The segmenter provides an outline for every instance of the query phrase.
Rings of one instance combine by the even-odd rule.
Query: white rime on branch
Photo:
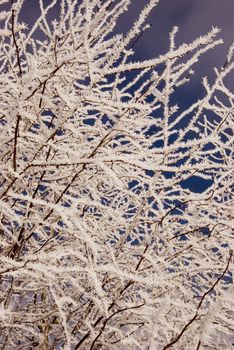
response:
[[[139,61],[133,52],[135,43],[149,27],[145,21],[158,0],[150,0],[127,34],[115,34],[116,23],[122,13],[128,11],[130,0],[53,0],[47,7],[42,0],[38,1],[38,17],[32,27],[22,22],[26,4],[24,0],[2,1],[0,13],[0,263],[0,348],[8,350],[30,349],[47,350],[59,349],[100,350],[231,349],[234,341],[234,298],[232,284],[233,262],[233,125],[234,95],[227,85],[226,78],[232,76],[234,67],[232,45],[222,67],[214,68],[214,80],[204,76],[201,86],[204,95],[186,107],[181,96],[185,84],[192,84],[195,65],[202,54],[222,43],[217,27],[189,44],[177,44],[176,35],[178,28],[174,27],[168,37],[168,52],[152,59]],[[51,11],[56,12],[56,18],[51,22]]]

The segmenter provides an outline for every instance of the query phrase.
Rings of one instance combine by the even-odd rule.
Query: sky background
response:
[[[148,58],[153,57],[163,51],[167,50],[168,38],[168,34],[173,26],[179,26],[180,30],[177,35],[178,39],[178,43],[188,42],[205,33],[210,30],[212,26],[216,26],[222,30],[221,36],[225,42],[222,48],[216,49],[211,55],[212,61],[216,64],[222,64],[224,55],[227,49],[234,40],[234,0],[160,0],[158,5],[153,10],[147,22],[153,25],[135,47],[141,52],[141,55]],[[128,12],[121,16],[117,30],[126,32],[136,18],[140,11],[148,1],[146,0],[132,0]],[[24,19],[31,25],[38,16],[38,0],[26,0],[24,10]],[[43,0],[46,5],[50,4],[51,0]],[[51,12],[52,16],[58,9],[54,8]]]
[[[218,38],[223,38],[224,44],[219,46],[200,57],[199,62],[193,67],[195,74],[191,84],[186,84],[182,91],[184,103],[190,103],[200,97],[202,94],[201,82],[202,76],[208,76],[210,82],[214,81],[214,74],[213,67],[219,67],[223,65],[226,59],[228,49],[234,40],[234,0],[160,0],[158,5],[153,10],[147,22],[151,24],[151,28],[147,30],[134,47],[136,54],[135,59],[149,59],[155,57],[160,54],[167,52],[169,43],[169,33],[173,26],[179,26],[179,31],[177,34],[177,44],[188,43],[211,30],[212,26],[220,28],[221,32]],[[132,0],[131,4],[127,13],[123,14],[120,18],[115,32],[122,32],[126,33],[148,0]],[[25,0],[23,19],[30,27],[38,16],[39,9],[37,0]],[[234,92],[234,77],[230,75],[226,81],[229,88]],[[56,10],[58,13],[59,5],[50,11],[51,18],[56,16]],[[50,4],[51,0],[43,0],[46,5]]]
[[[234,40],[234,0],[160,0],[158,6],[154,8],[147,22],[151,24],[151,28],[146,32],[134,47],[139,58],[153,58],[159,54],[164,53],[168,50],[169,40],[169,33],[173,26],[179,26],[179,31],[177,34],[177,44],[188,43],[211,30],[212,26],[220,28],[222,30],[218,37],[224,39],[224,44],[219,46],[200,57],[199,63],[194,66],[195,73],[194,82],[190,88],[194,88],[200,84],[201,76],[207,76],[214,80],[213,67],[219,67],[223,65],[226,59],[228,49]],[[133,0],[128,12],[122,16],[117,29],[119,31],[124,31],[128,30],[130,26],[143,6],[147,3],[147,0]],[[234,77],[230,76],[227,81],[229,87],[234,91]]]

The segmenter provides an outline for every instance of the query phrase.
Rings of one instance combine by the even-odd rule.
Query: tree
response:
[[[25,0],[17,0],[1,11],[0,126],[0,206],[1,210],[0,245],[0,339],[1,349],[107,349],[230,349],[232,344],[233,322],[232,257],[232,196],[233,154],[232,150],[234,94],[225,86],[225,77],[234,71],[233,55],[234,45],[230,49],[225,64],[219,69],[215,68],[215,80],[211,85],[207,78],[203,78],[204,96],[186,108],[177,104],[181,87],[190,81],[193,74],[192,67],[203,53],[221,44],[217,27],[189,44],[175,45],[176,27],[170,32],[168,52],[150,60],[137,61],[134,55],[134,43],[147,28],[145,21],[158,0],[150,0],[127,35],[114,34],[113,30],[120,15],[127,10],[130,0],[82,0],[53,0],[48,7],[40,0],[40,13],[33,27],[29,28],[20,20]],[[55,21],[50,21],[49,9],[59,5],[61,10]],[[188,184],[195,180],[206,189],[194,192]]]

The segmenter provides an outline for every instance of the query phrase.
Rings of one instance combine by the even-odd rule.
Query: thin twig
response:
[[[14,139],[13,156],[13,167],[14,171],[16,171],[17,165],[17,145],[19,129],[20,117],[19,113],[17,116],[17,117],[15,129],[14,135]]]
[[[19,76],[22,77],[22,71],[20,59],[19,48],[17,44],[15,32],[15,13],[14,9],[12,9],[12,13],[11,22],[12,26],[11,29],[14,43],[16,50],[17,61],[19,70]],[[13,4],[13,0],[12,1],[12,6]]]

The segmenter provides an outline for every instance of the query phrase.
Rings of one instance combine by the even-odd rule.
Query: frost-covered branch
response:
[[[136,40],[144,40],[143,34],[149,27],[146,22],[149,14],[157,4],[158,0],[149,0],[127,34],[115,34],[115,26],[122,13],[128,11],[130,1],[53,0],[46,6],[42,0],[38,1],[38,16],[31,28],[22,22],[25,0],[17,0],[5,6],[0,12],[0,285],[0,348],[13,349],[104,349],[198,349],[218,346],[229,350],[231,346],[231,331],[234,327],[232,319],[234,305],[231,288],[232,277],[233,187],[233,118],[234,95],[225,82],[234,69],[232,44],[223,67],[214,68],[214,80],[206,76],[201,83],[203,96],[186,108],[178,97],[183,85],[192,83],[195,65],[202,55],[222,43],[217,27],[188,44],[177,44],[176,35],[178,28],[173,28],[169,37],[169,51],[149,60],[139,60],[134,53]],[[50,13],[53,9],[56,19],[51,22]]]

